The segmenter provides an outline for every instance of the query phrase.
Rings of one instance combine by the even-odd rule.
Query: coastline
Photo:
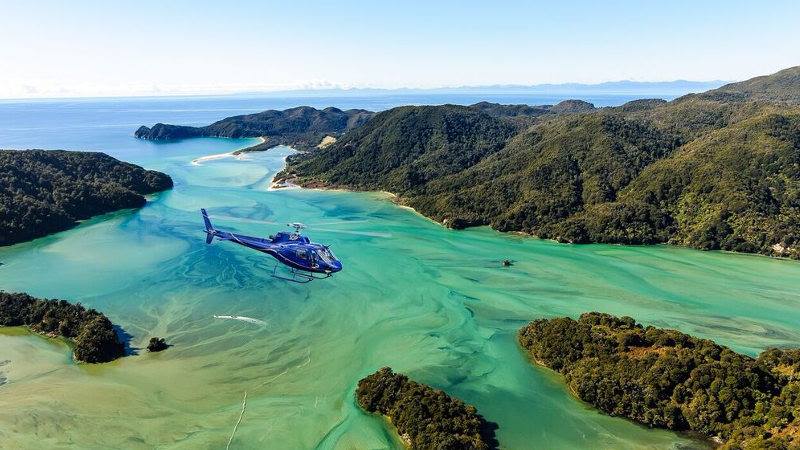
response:
[[[269,138],[265,136],[260,136],[256,139],[260,139],[260,142],[254,145],[235,150],[231,154],[238,156],[245,153],[251,152],[262,151],[266,151],[281,144],[276,144],[271,146],[267,146]]]
[[[545,239],[533,234],[518,230],[512,231],[499,231],[487,224],[482,226],[487,226],[494,231],[501,234],[505,234],[551,242],[564,245],[604,245],[624,247],[652,247],[665,246],[680,249],[693,250],[705,253],[719,253],[739,256],[758,257],[791,262],[797,262],[797,260],[784,256],[769,255],[760,253],[750,253],[727,250],[704,250],[688,246],[665,242],[650,244],[634,244],[591,242],[578,244],[571,242],[564,242],[554,239]],[[358,190],[328,187],[323,182],[309,187],[292,182],[298,178],[292,177],[279,181],[283,185],[275,187],[275,177],[272,178],[270,190],[289,189],[300,189],[339,192],[352,192],[373,193],[387,196],[389,201],[397,207],[406,209],[421,217],[446,229],[460,231],[462,230],[449,227],[445,224],[425,215],[414,208],[402,202],[402,197],[392,192],[381,190]],[[479,226],[470,226],[463,229],[474,228]]]
[[[269,183],[268,191],[274,191],[288,189],[298,189],[335,192],[366,193],[371,193],[387,197],[389,201],[397,207],[408,210],[432,223],[434,223],[443,228],[453,230],[461,230],[449,227],[445,224],[425,215],[409,205],[403,203],[401,196],[390,191],[378,190],[363,190],[333,187],[321,182],[305,185],[296,183],[297,176],[290,176],[277,180],[278,175],[285,169],[288,156],[284,156],[283,161],[283,168],[275,173]],[[506,234],[527,238],[531,238],[566,245],[607,245],[625,247],[646,247],[663,246],[714,253],[714,252],[742,256],[756,256],[779,260],[796,261],[790,257],[768,255],[760,253],[748,253],[725,250],[703,250],[687,246],[673,244],[668,242],[649,244],[631,244],[592,242],[583,244],[577,244],[570,242],[564,242],[553,239],[545,239],[533,234],[518,230],[505,232],[497,230],[487,224],[479,226],[487,226],[497,233]],[[192,165],[200,165],[205,161],[232,157],[242,160],[249,149],[266,144],[269,140],[264,137],[258,137],[262,142],[254,146],[246,147],[226,153],[209,155],[192,160]],[[305,152],[288,145],[286,146],[299,153]],[[478,226],[464,227],[463,229],[479,227]],[[282,145],[277,143],[273,148]]]
[[[564,388],[570,397],[581,404],[584,408],[605,416],[619,418],[629,422],[635,426],[650,430],[655,428],[621,416],[614,416],[604,412],[596,406],[581,398],[576,391],[567,380],[566,376],[550,367],[539,359],[534,357],[527,353],[522,345],[517,340],[516,344],[521,356],[527,360],[529,364],[537,369],[545,372]],[[684,430],[672,430],[664,428],[656,428],[661,430],[674,433],[692,440],[701,445],[708,444],[710,449],[722,444],[724,442],[717,436],[707,436],[694,431]]]
[[[203,162],[232,157],[238,159],[243,159],[245,155],[243,155],[248,149],[264,145],[268,140],[264,137],[259,137],[261,142],[253,146],[246,147],[229,152],[217,154],[208,155],[196,158],[191,161],[191,164],[197,166],[202,165]]]

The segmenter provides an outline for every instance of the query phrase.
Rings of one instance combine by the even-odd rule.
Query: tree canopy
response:
[[[34,331],[48,335],[64,337],[74,343],[74,355],[77,360],[90,363],[98,363],[111,361],[124,355],[124,345],[120,340],[110,320],[103,314],[93,309],[87,309],[79,304],[71,304],[65,300],[45,299],[38,299],[22,293],[7,293],[0,290],[0,326],[26,326]]]
[[[390,419],[403,439],[412,449],[423,450],[483,450],[496,448],[497,443],[494,437],[494,427],[485,421],[473,406],[451,397],[444,392],[416,382],[401,374],[396,374],[389,367],[385,367],[359,381],[356,396],[359,406],[366,411],[383,415]]]
[[[648,99],[631,102],[616,108],[596,109],[580,102],[564,102],[554,106],[530,107],[481,103],[469,107],[452,105],[401,107],[382,112],[364,125],[347,132],[329,147],[289,158],[287,168],[277,177],[308,186],[390,191],[398,195],[401,202],[452,228],[487,224],[501,231],[520,231],[565,242],[580,243],[598,242],[632,244],[671,243],[703,249],[719,249],[800,258],[800,75],[800,67],[728,86],[703,94],[685,96],[670,102]]]
[[[649,426],[694,432],[723,439],[725,448],[798,448],[800,440],[800,350],[769,349],[756,359],[736,353],[709,340],[701,339],[673,330],[640,325],[631,318],[593,312],[581,315],[578,320],[568,318],[538,319],[519,330],[518,341],[531,359],[564,375],[571,391],[580,398],[609,414],[624,417]]]
[[[237,138],[262,137],[267,139],[266,146],[258,146],[254,151],[262,150],[279,145],[290,145],[300,149],[310,149],[318,145],[325,136],[337,136],[346,131],[359,127],[371,118],[375,113],[360,109],[342,110],[332,107],[318,109],[306,106],[302,106],[281,111],[269,110],[253,114],[229,117],[202,127],[183,126],[158,123],[152,127],[142,126],[134,133],[137,138],[152,140],[171,140],[198,137],[222,137]]]
[[[123,162],[102,153],[78,152],[54,150],[0,150],[0,235],[0,246],[21,242],[71,228],[78,221],[97,215],[127,208],[138,208],[146,203],[145,195],[171,188],[173,183],[168,175]]]

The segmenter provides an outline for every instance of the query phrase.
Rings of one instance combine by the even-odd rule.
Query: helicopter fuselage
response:
[[[330,251],[328,247],[324,245],[310,242],[309,238],[298,233],[280,232],[268,238],[255,237],[213,229],[205,230],[210,239],[216,238],[222,240],[229,241],[270,255],[283,264],[296,269],[311,272],[325,274],[332,274],[342,269],[342,264]]]
[[[315,279],[328,277],[342,269],[342,264],[330,251],[328,246],[312,242],[305,236],[301,235],[299,231],[304,225],[297,223],[289,225],[295,228],[295,232],[279,232],[275,235],[264,238],[245,235],[214,229],[206,210],[201,209],[206,235],[206,243],[211,244],[214,238],[232,242],[271,255],[279,262],[289,267],[292,274],[291,278],[277,276],[273,268],[273,276],[297,282],[307,282]],[[312,275],[322,273],[321,277]]]

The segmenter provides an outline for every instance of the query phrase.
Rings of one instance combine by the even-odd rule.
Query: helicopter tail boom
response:
[[[201,213],[205,224],[205,230],[207,234],[206,239],[206,243],[209,244],[212,242],[213,238],[216,234],[216,230],[213,227],[207,213],[205,209],[201,209]]]

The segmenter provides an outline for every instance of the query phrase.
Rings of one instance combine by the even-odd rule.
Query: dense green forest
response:
[[[78,221],[97,215],[127,208],[138,208],[146,203],[144,195],[172,188],[172,182],[170,177],[163,173],[147,170],[135,165],[119,161],[103,153],[33,150],[17,151],[0,149],[0,246],[18,243],[70,228]]]
[[[547,108],[482,103],[466,107],[450,105],[396,108],[380,113],[364,125],[345,134],[328,148],[294,156],[278,178],[308,186],[390,191],[398,195],[401,202],[452,228],[487,224],[501,231],[520,231],[565,242],[582,243],[671,243],[703,249],[721,249],[800,258],[800,76],[800,66],[766,77],[735,83],[701,94],[691,94],[669,102],[651,99],[637,100],[618,107],[596,109],[582,102],[567,102]]]
[[[385,367],[359,381],[356,393],[357,402],[364,410],[386,416],[396,428],[401,437],[413,450],[484,450],[496,448],[497,442],[494,437],[495,426],[485,421],[474,407],[449,396],[444,392],[416,382],[401,374],[396,374],[390,368]]]
[[[109,362],[124,355],[124,346],[114,329],[113,325],[107,317],[93,309],[87,309],[79,304],[72,304],[64,300],[37,299],[23,293],[7,293],[0,290],[0,326],[26,326],[34,331],[53,336],[62,336],[74,343],[74,355],[77,360],[90,363]]]
[[[267,139],[268,147],[260,147],[259,150],[278,145],[290,145],[299,149],[311,149],[318,145],[325,136],[337,136],[346,131],[359,127],[370,119],[375,114],[367,110],[355,109],[344,111],[331,107],[320,110],[311,107],[303,106],[280,111],[270,110],[254,114],[229,117],[204,127],[181,126],[158,123],[152,127],[142,126],[134,133],[137,138],[153,140],[168,140],[198,137],[222,137],[237,138],[260,137]]]
[[[561,318],[535,320],[520,330],[518,340],[531,359],[564,375],[571,391],[580,398],[609,414],[624,417],[649,426],[694,432],[723,440],[725,449],[766,448],[784,449],[800,447],[800,350],[771,349],[754,358],[736,353],[711,341],[690,336],[673,330],[642,326],[629,317],[618,317],[594,312],[584,314],[577,320]]]

